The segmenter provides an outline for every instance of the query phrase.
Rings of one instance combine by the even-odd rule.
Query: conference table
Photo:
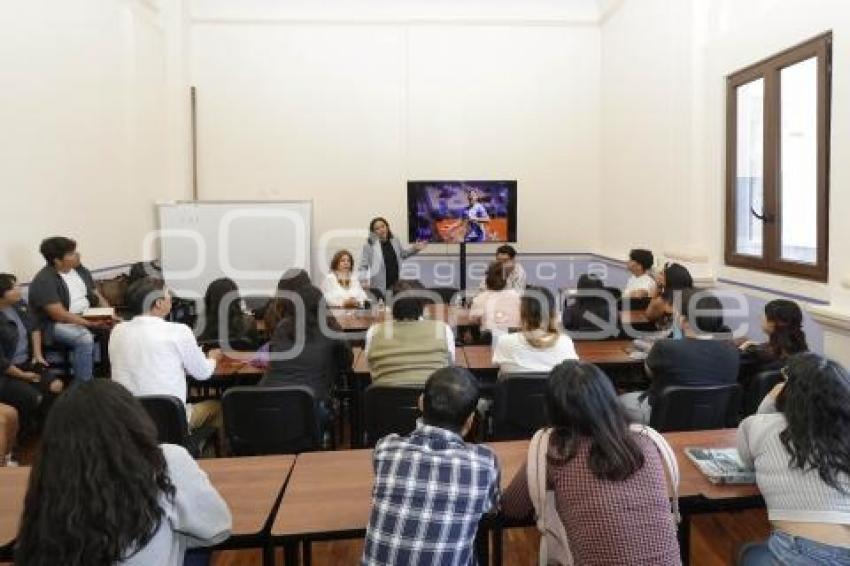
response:
[[[286,550],[287,566],[296,562],[300,553],[309,562],[311,541],[364,537],[370,514],[373,474],[371,449],[301,454],[298,458],[271,529],[272,544],[282,544]],[[760,507],[764,504],[755,485],[732,486],[714,485],[705,478],[683,452],[685,447],[735,447],[735,429],[668,433],[664,435],[676,452],[680,472],[679,501],[683,519],[679,529],[684,563],[689,554],[690,519],[692,514]],[[516,473],[525,464],[528,440],[490,443],[500,462],[502,489],[506,488]],[[523,521],[507,521],[497,518],[484,524],[492,536],[493,561],[499,565],[501,557],[501,529],[513,526],[529,526],[533,524],[531,517]],[[484,552],[482,558],[489,556]]]
[[[232,534],[228,540],[220,544],[217,548],[251,548],[264,547],[264,562],[273,563],[272,549],[268,545],[268,534],[271,522],[277,510],[281,495],[295,463],[297,457],[288,455],[233,458],[203,459],[197,461],[230,508],[233,520]],[[12,544],[17,534],[31,467],[0,467],[0,559],[11,558]]]

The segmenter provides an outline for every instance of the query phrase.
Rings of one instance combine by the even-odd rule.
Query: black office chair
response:
[[[670,386],[663,388],[652,409],[650,425],[660,432],[716,429],[736,426],[740,407],[741,389],[738,383],[724,385],[696,387]]]
[[[752,378],[744,393],[743,412],[744,417],[754,414],[762,401],[766,396],[775,386],[783,381],[783,377],[779,369],[767,370],[756,373]]]
[[[208,443],[216,432],[214,428],[209,426],[202,427],[190,433],[184,404],[177,397],[166,395],[152,395],[137,397],[157,427],[158,442],[180,445],[187,449],[194,458],[199,457]]]
[[[366,390],[364,396],[364,414],[367,446],[373,446],[381,438],[391,433],[408,434],[416,428],[416,421],[420,415],[418,400],[423,388],[419,386],[393,386],[371,385]]]
[[[231,450],[235,455],[294,454],[316,450],[321,447],[321,434],[317,401],[310,388],[302,386],[265,387],[257,386],[229,388],[222,397],[225,431]]]
[[[528,439],[532,437],[535,431],[546,425],[545,408],[545,394],[549,373],[514,373],[504,375],[495,388],[494,401],[489,420],[492,424],[492,440],[505,440]]]

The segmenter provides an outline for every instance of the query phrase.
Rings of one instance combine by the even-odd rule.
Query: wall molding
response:
[[[506,26],[519,27],[599,27],[599,20],[580,18],[490,18],[468,17],[424,18],[356,18],[278,17],[265,18],[247,17],[195,17],[190,20],[191,25],[211,25],[270,26],[284,25],[325,26],[353,26],[418,27],[437,26],[502,27]]]
[[[813,306],[806,309],[812,318],[827,329],[834,329],[845,332],[850,332],[850,311],[824,306]]]

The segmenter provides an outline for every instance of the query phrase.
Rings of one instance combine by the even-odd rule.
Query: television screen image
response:
[[[424,241],[440,243],[516,242],[517,181],[408,181],[408,224],[410,241]]]

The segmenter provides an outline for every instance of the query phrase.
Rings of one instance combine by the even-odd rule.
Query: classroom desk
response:
[[[639,359],[631,358],[627,350],[631,344],[631,340],[607,340],[605,341],[575,341],[574,345],[580,360],[604,366],[610,366],[614,365],[623,366],[641,365],[643,361]],[[469,368],[473,370],[493,369],[498,368],[492,362],[492,346],[480,345],[478,346],[464,346],[463,348]]]
[[[393,319],[391,313],[386,310],[379,312],[368,309],[332,309],[335,318],[345,332],[364,332],[373,324]],[[469,309],[463,307],[449,306],[439,304],[425,305],[424,318],[441,320],[453,327],[464,326],[474,326],[478,323],[471,318]]]
[[[256,457],[205,459],[197,461],[230,508],[233,519],[232,536],[216,548],[265,547],[270,520],[276,510],[280,496],[296,460],[295,456],[263,456]],[[16,537],[31,467],[0,468],[0,558],[12,549],[8,547]]]
[[[290,558],[296,558],[294,552],[302,542],[363,537],[368,523],[371,506],[371,493],[373,481],[372,451],[367,449],[336,452],[324,452],[303,454],[299,456],[272,527],[271,536],[274,543],[284,543]],[[707,481],[681,450],[689,446],[731,447],[735,445],[735,429],[702,431],[669,433],[664,434],[676,452],[681,476],[679,498],[683,521],[681,528],[683,553],[687,553],[691,514],[763,506],[756,486],[716,486]],[[489,443],[496,453],[500,463],[502,489],[506,488],[519,468],[525,464],[528,440]],[[496,527],[494,547],[500,548],[500,529]],[[528,526],[530,521],[509,523]],[[304,552],[309,554],[309,544],[304,544]]]

